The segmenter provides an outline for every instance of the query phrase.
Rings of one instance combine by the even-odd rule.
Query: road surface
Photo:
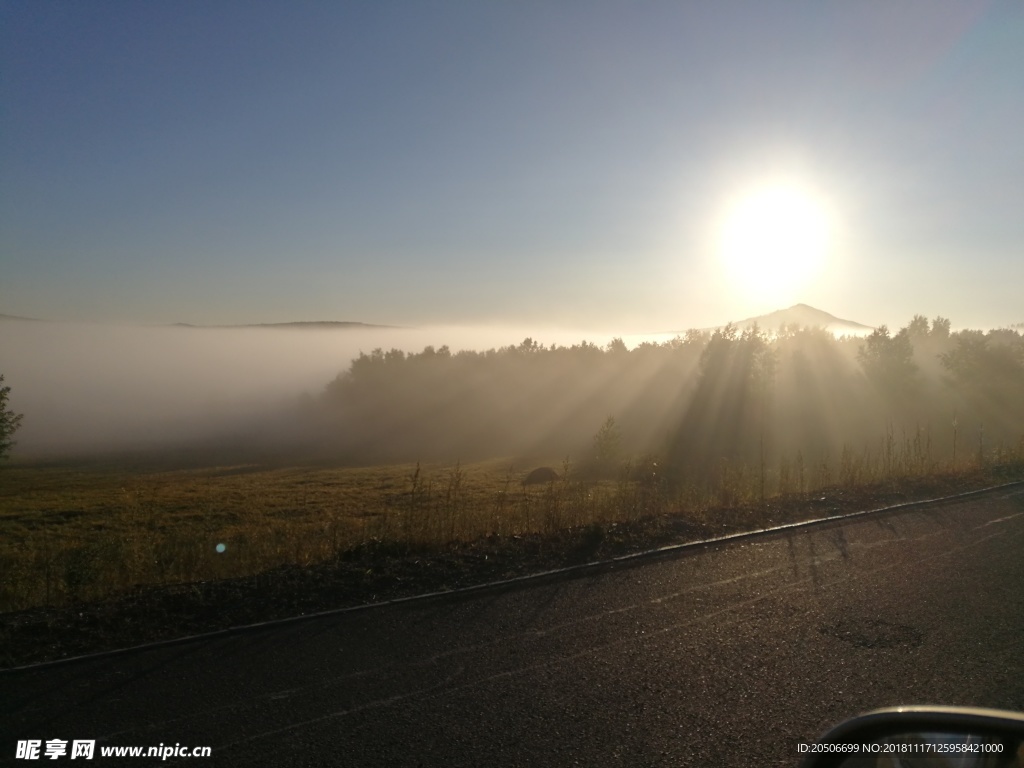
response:
[[[870,708],[908,703],[960,704],[1024,710],[1024,485],[972,497],[684,551],[674,555],[459,596],[380,607],[180,644],[0,674],[3,763],[15,756],[17,740],[95,740],[94,764],[152,765],[157,759],[100,760],[103,746],[210,746],[209,758],[166,760],[167,764],[271,766],[635,766],[796,765],[797,747],[841,719]]]

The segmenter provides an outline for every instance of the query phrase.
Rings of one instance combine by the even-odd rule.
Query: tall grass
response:
[[[890,426],[875,445],[844,446],[838,458],[822,453],[809,462],[800,451],[754,467],[721,459],[713,472],[700,477],[664,477],[654,456],[628,461],[599,477],[564,460],[559,479],[538,487],[520,485],[521,472],[508,465],[410,466],[402,470],[378,468],[344,478],[328,471],[284,475],[267,472],[204,494],[202,482],[128,482],[93,515],[68,509],[86,492],[69,487],[30,510],[8,495],[0,509],[0,526],[9,534],[0,550],[0,611],[103,599],[149,585],[171,585],[243,577],[258,581],[277,566],[309,566],[367,546],[402,554],[420,553],[487,537],[510,538],[673,515],[704,523],[715,523],[717,510],[743,508],[751,525],[771,518],[764,510],[785,502],[877,486],[895,488],[908,479],[957,475],[984,470],[994,476],[1024,477],[1024,438],[1015,445],[985,446],[980,435],[978,451],[970,458],[944,462],[933,458],[931,434],[926,427],[897,433]]]

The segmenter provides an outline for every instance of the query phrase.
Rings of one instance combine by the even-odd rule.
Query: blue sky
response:
[[[298,2],[0,2],[0,313],[87,322],[235,323],[330,319],[406,325],[516,323],[634,332],[682,329],[746,317],[802,301],[861,322],[903,324],[916,312],[952,317],[955,326],[1024,322],[1024,4],[921,1],[892,3]],[[775,178],[795,179],[826,203],[832,215],[830,247],[819,275],[799,288],[739,286],[717,263],[715,224],[742,190]]]

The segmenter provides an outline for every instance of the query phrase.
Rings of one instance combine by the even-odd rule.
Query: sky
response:
[[[337,319],[408,326],[497,324],[638,333],[717,325],[803,302],[864,324],[900,326],[917,313],[950,317],[955,327],[993,327],[1024,321],[1024,3],[1006,2],[474,2],[9,2],[0,3],[0,313],[73,322],[143,324],[228,324]],[[810,214],[763,208],[755,222],[733,215],[754,191],[796,189]],[[805,231],[824,232],[809,262],[790,260]],[[727,266],[721,249],[727,240],[749,250]]]

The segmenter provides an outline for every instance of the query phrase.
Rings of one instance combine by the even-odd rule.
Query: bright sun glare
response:
[[[719,253],[731,285],[769,304],[790,301],[819,274],[824,265],[829,243],[830,223],[826,207],[813,193],[795,184],[783,183],[769,183],[750,189],[733,200],[722,220],[719,233]]]

